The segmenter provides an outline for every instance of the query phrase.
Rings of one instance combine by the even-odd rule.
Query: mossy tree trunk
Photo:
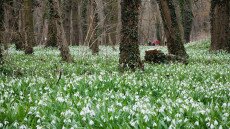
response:
[[[230,1],[228,0],[212,0],[211,3],[211,10],[210,14],[211,20],[211,51],[216,51],[223,50],[229,52],[230,52]]]
[[[169,54],[171,54],[185,58],[189,57],[188,56],[188,54],[186,52],[184,45],[182,41],[181,34],[178,21],[177,18],[173,1],[171,0],[157,0],[159,5],[160,10],[162,19],[163,20],[164,28],[165,33],[167,41],[167,46]]]
[[[34,30],[33,17],[33,10],[32,12],[33,5],[32,0],[25,0],[23,1],[24,15],[23,19],[25,22],[24,21],[25,27],[25,54],[32,54],[33,52],[33,47],[35,44],[35,39],[34,32],[33,28]]]
[[[120,52],[119,67],[120,65],[121,70],[123,70],[127,68],[134,70],[138,68],[143,68],[143,65],[141,61],[140,54],[138,36],[138,25],[139,17],[138,19],[139,14],[140,4],[141,4],[141,0],[122,0],[121,3],[121,18],[122,24],[121,31],[121,35]]]
[[[72,62],[73,60],[72,56],[71,56],[68,44],[66,38],[63,24],[62,17],[59,0],[50,0],[50,3],[54,10],[53,15],[54,19],[55,17],[55,22],[57,34],[57,41],[59,48],[59,49],[61,53],[62,60],[68,62]]]
[[[46,47],[57,47],[57,31],[55,19],[55,12],[54,8],[52,4],[52,0],[49,0],[47,3],[46,18],[48,18],[48,35],[47,40]]]
[[[190,0],[181,0],[181,10],[182,20],[184,35],[184,39],[186,43],[189,43],[190,41],[190,37],[192,29],[193,21],[192,5],[192,1]]]

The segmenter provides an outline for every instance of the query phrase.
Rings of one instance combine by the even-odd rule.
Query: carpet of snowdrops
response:
[[[142,129],[153,128],[165,129],[170,128],[197,128],[226,129],[230,128],[230,55],[224,52],[217,54],[208,52],[209,40],[186,44],[187,51],[190,57],[188,66],[179,63],[169,64],[145,64],[145,71],[141,71],[120,73],[118,70],[118,63],[119,51],[105,46],[101,47],[99,56],[92,56],[87,47],[71,47],[71,53],[74,57],[75,62],[70,64],[65,63],[60,61],[59,51],[57,49],[36,47],[34,55],[24,55],[23,52],[17,51],[12,46],[7,53],[5,65],[0,67],[0,128],[19,128],[21,129],[34,128],[40,129],[45,128],[70,128],[74,129],[81,128],[92,128],[96,129],[111,128],[138,128]],[[152,48],[148,46],[141,46],[142,59],[145,50]],[[166,48],[162,47],[157,47],[165,52]],[[60,72],[62,73],[60,81]]]

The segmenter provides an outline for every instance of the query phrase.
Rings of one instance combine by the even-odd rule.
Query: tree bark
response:
[[[181,35],[177,18],[173,1],[169,0],[157,0],[158,2],[161,13],[161,16],[163,21],[165,33],[167,41],[167,46],[169,54],[171,54],[183,57],[184,58],[188,58],[188,54],[186,52],[184,45],[182,41]]]
[[[230,1],[228,0],[212,0],[211,3],[211,10],[210,14],[211,20],[211,46],[210,50],[212,51],[216,51],[223,50],[229,52],[230,52],[230,10]]]
[[[2,36],[3,26],[4,12],[3,6],[4,2],[2,1],[0,1],[0,64],[4,63],[3,62],[3,58],[2,45]]]
[[[79,2],[75,0],[72,0],[71,11],[71,37],[70,35],[71,40],[71,42],[70,40],[71,45],[77,45],[78,47],[80,40],[80,20],[82,19],[80,19],[78,11],[79,11]]]
[[[32,12],[33,5],[31,0],[24,0],[23,4],[24,6],[24,15],[23,19],[25,22],[24,21],[25,25],[25,54],[32,54],[33,52],[33,47],[35,44],[34,30],[33,19],[33,10]]]
[[[184,39],[186,43],[189,43],[190,41],[190,37],[192,29],[193,21],[192,5],[192,1],[190,0],[184,0],[182,4],[181,10],[182,16],[182,20],[184,35]]]
[[[134,70],[138,68],[139,68],[143,69],[143,65],[141,61],[140,54],[138,38],[138,25],[139,17],[138,19],[140,4],[141,4],[141,0],[122,0],[121,3],[121,18],[122,24],[121,35],[120,52],[119,65],[121,70],[123,70],[127,68],[130,69]]]
[[[52,1],[50,0],[49,1],[47,4],[48,5],[47,8],[46,13],[49,13],[47,14],[48,16],[48,34],[46,47],[55,47],[59,46],[57,44],[57,31],[55,18],[56,16],[54,8],[52,4]]]
[[[61,53],[62,60],[68,62],[72,62],[73,60],[72,56],[71,58],[69,47],[66,39],[65,34],[64,28],[61,15],[61,12],[59,0],[49,0],[51,3],[52,8],[53,6],[54,12],[54,13],[52,17],[56,18],[55,19],[56,28],[57,32],[57,40],[59,48],[59,49]]]
[[[97,32],[96,34],[97,28],[97,19],[96,4],[95,0],[90,0],[89,3],[89,8],[88,12],[89,10],[88,29],[88,37],[87,39],[89,40],[87,40],[89,44],[89,48],[91,49],[93,55],[98,54],[99,50],[99,46],[97,36]]]
[[[71,16],[71,1],[73,0],[64,0],[63,5],[64,20],[63,24],[64,26],[66,38],[68,44],[70,45],[71,37],[70,33],[71,27],[71,23],[70,25],[71,21],[71,18],[70,20]]]

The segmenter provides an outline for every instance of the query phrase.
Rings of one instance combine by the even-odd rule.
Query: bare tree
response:
[[[184,46],[182,41],[181,34],[178,21],[175,10],[174,4],[172,0],[157,0],[158,2],[161,13],[161,16],[163,21],[165,34],[166,34],[167,44],[169,54],[171,54],[179,56],[186,58],[188,57],[188,54],[187,54]]]
[[[209,48],[213,51],[224,50],[230,52],[230,1],[228,0],[212,0],[211,3],[211,14],[210,12],[211,18],[211,48]]]
[[[141,61],[139,48],[138,35],[138,25],[139,17],[138,19],[140,4],[141,4],[141,0],[122,0],[121,3],[121,16],[122,24],[121,35],[120,52],[120,56],[119,60],[120,68],[124,70],[125,68],[129,68],[133,70],[134,70],[137,68],[143,68],[143,65]]]

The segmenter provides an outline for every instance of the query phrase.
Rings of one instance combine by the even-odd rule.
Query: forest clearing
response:
[[[111,47],[102,46],[99,56],[92,56],[90,51],[84,52],[87,47],[71,47],[71,52],[73,55],[75,62],[71,64],[60,62],[58,50],[52,49],[43,49],[37,47],[33,56],[29,55],[25,56],[22,52],[17,52],[13,46],[9,51],[9,60],[4,64],[8,67],[1,66],[0,71],[9,76],[0,78],[0,114],[1,128],[20,128],[24,127],[29,128],[111,128],[203,128],[229,128],[230,124],[229,114],[230,110],[229,95],[230,97],[230,73],[229,68],[230,56],[226,53],[218,53],[218,54],[207,52],[210,40],[196,42],[186,45],[187,51],[190,55],[189,64],[185,65],[180,63],[164,64],[145,64],[145,71],[128,72],[121,74],[118,69],[118,59],[119,51],[113,51]],[[151,47],[147,46],[141,46],[141,54]],[[166,51],[166,47],[159,47],[160,50]],[[60,70],[63,72],[59,81],[59,75]],[[84,53],[84,56],[78,53]]]

